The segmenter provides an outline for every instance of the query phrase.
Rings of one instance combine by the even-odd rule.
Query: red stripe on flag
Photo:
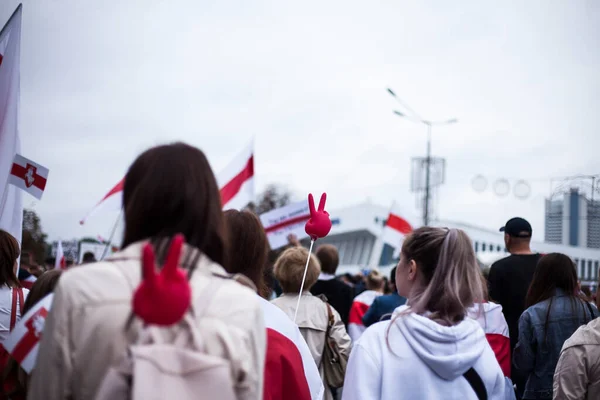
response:
[[[265,229],[265,233],[270,233],[279,230],[288,226],[307,221],[310,219],[310,214],[299,216],[298,216],[271,226]]]
[[[226,184],[220,189],[221,201],[223,206],[227,204],[240,190],[243,184],[254,175],[254,170],[253,155],[251,155],[243,169],[234,177]]]
[[[413,229],[409,222],[402,218],[396,215],[390,213],[387,221],[385,225],[403,234],[409,234]]]
[[[23,180],[27,183],[26,176],[28,169],[27,167],[31,167],[34,168],[33,177],[33,183],[26,187],[34,186],[43,191],[45,188],[47,180],[41,176],[35,173],[35,167],[32,167],[29,163],[26,168],[13,162],[11,170],[11,174]]]
[[[46,319],[48,312],[47,308],[41,307],[36,313],[31,316],[25,324],[27,331],[16,345],[11,354],[16,361],[21,364],[38,342],[41,340],[42,332],[37,332],[33,324],[36,319],[39,318]]]
[[[358,301],[354,301],[351,307],[350,313],[349,314],[349,318],[348,322],[363,326],[362,318],[366,313],[369,308],[369,305]]]
[[[98,204],[99,204],[111,196],[119,192],[123,191],[124,185],[124,178],[107,193]]]
[[[2,64],[3,56],[4,55],[0,54],[0,66]]]
[[[273,329],[267,328],[267,348],[265,361],[264,380],[264,387],[263,400],[276,400],[280,399],[293,400],[310,400],[311,396],[309,386],[306,378],[301,355],[294,342],[289,339],[285,336]]]

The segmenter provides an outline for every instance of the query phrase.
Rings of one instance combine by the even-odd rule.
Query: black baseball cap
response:
[[[521,217],[516,217],[509,220],[504,226],[500,228],[500,232],[504,232],[510,236],[513,237],[528,238],[532,236],[532,228],[529,222]]]

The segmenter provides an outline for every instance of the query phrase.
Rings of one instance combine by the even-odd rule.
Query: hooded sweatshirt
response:
[[[361,400],[444,399],[477,400],[477,395],[463,374],[473,367],[483,381],[489,400],[504,399],[505,383],[502,371],[479,323],[471,318],[466,318],[457,325],[449,327],[441,325],[423,316],[413,314],[397,315],[407,310],[408,306],[401,306],[395,310],[391,321],[382,321],[368,328],[354,346],[347,369],[343,394],[343,400]]]

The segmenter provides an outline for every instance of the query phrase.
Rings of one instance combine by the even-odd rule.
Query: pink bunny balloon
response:
[[[310,219],[306,222],[305,231],[311,238],[314,241],[320,238],[327,236],[331,229],[332,223],[329,217],[329,213],[325,211],[326,193],[323,193],[321,197],[318,210],[315,210],[314,199],[312,194],[308,194],[308,199],[310,214]]]

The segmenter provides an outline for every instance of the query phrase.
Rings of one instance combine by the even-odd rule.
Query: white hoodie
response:
[[[477,395],[466,379],[462,375],[472,366],[484,382],[489,400],[504,399],[505,379],[494,354],[487,341],[484,333],[477,321],[467,318],[455,326],[445,327],[425,317],[411,313],[397,318],[394,322],[388,321],[380,322],[369,327],[353,347],[346,374],[342,400],[361,400],[444,399],[477,400]],[[401,306],[395,310],[392,320],[399,313],[406,310],[408,306]]]

